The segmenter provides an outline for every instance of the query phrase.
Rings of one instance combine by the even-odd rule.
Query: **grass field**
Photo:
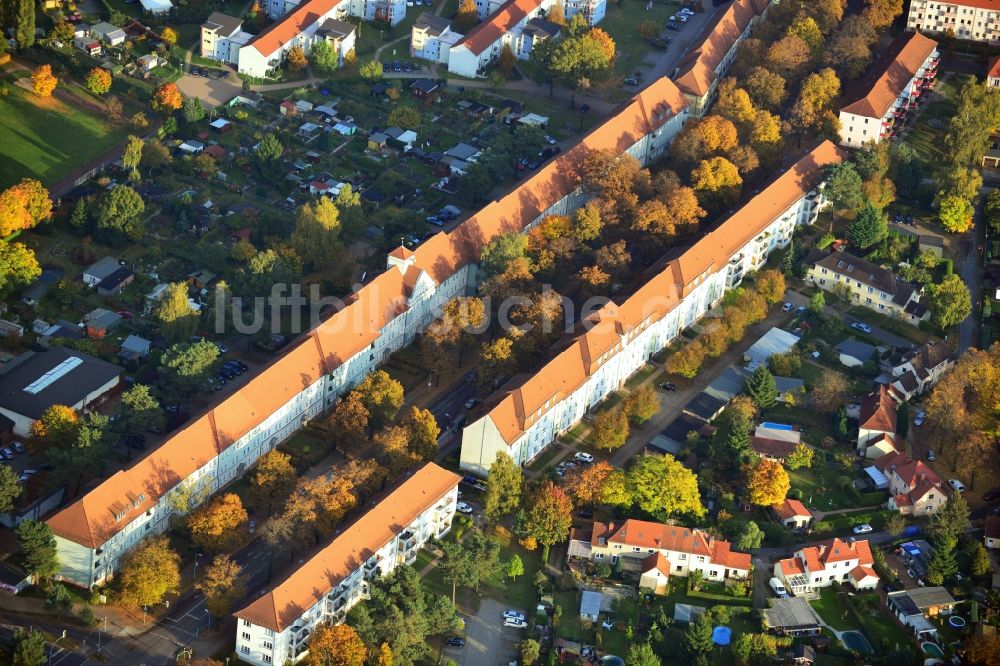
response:
[[[72,107],[55,98],[39,99],[30,92],[16,85],[10,85],[8,94],[0,97],[0,188],[4,188],[26,177],[36,177],[48,185],[125,139],[125,132],[88,111],[83,103]]]

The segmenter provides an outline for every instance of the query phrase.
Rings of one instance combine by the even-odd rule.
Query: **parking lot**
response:
[[[476,616],[468,618],[466,625],[466,644],[464,648],[446,647],[442,656],[446,659],[451,659],[460,664],[491,666],[506,666],[518,658],[518,643],[525,638],[526,632],[522,630],[504,627],[503,620],[503,611],[507,608],[493,599],[482,599]]]

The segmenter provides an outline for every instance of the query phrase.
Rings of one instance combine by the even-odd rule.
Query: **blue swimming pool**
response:
[[[872,653],[873,649],[863,634],[856,631],[845,631],[841,633],[841,639],[844,644],[849,650],[853,650],[865,654]]]
[[[792,431],[794,429],[792,425],[783,424],[779,423],[767,422],[761,422],[760,427],[771,429],[780,430]]]

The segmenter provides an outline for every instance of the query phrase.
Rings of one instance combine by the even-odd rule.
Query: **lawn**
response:
[[[927,121],[932,119],[946,124],[954,113],[956,105],[953,100],[957,97],[958,87],[954,80],[939,80],[934,87],[936,99],[921,110],[912,128],[902,140],[915,149],[928,170],[932,170],[944,157],[942,138],[944,129],[930,126]]]
[[[638,35],[638,25],[650,20],[661,30],[671,15],[679,9],[681,3],[673,2],[654,2],[651,11],[645,11],[645,4],[631,3],[608,4],[606,15],[599,27],[605,31],[615,40],[617,47],[615,62],[615,73],[620,76],[631,76],[652,48],[649,43]],[[680,48],[676,44],[672,48]]]
[[[7,95],[0,97],[0,188],[4,188],[26,177],[35,177],[50,185],[124,139],[127,132],[108,123],[104,118],[92,113],[84,103],[71,106],[55,98],[40,99],[21,87],[11,84]],[[71,85],[60,88],[78,96]]]
[[[873,642],[873,646],[878,650],[901,648],[912,646],[911,636],[901,629],[886,611],[877,592],[855,596],[855,603],[863,620],[863,628],[865,632]],[[872,610],[865,610],[866,605]]]
[[[877,505],[885,499],[884,493],[861,493],[857,496],[846,490],[841,489],[838,480],[841,476],[849,476],[853,474],[828,467],[787,470],[792,488],[801,490],[803,494],[802,500],[807,506],[824,511]]]
[[[841,595],[835,585],[821,589],[820,599],[810,601],[810,603],[826,624],[837,630],[858,630],[848,604],[846,595]]]

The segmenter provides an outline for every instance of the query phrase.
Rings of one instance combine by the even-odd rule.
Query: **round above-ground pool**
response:
[[[862,653],[872,653],[873,649],[863,634],[856,631],[845,631],[841,633],[841,640],[844,644],[846,648]]]
[[[624,666],[624,660],[616,655],[607,655],[602,658],[600,662],[601,666]]]
[[[936,644],[932,642],[922,642],[921,645],[922,650],[927,654],[933,657],[943,657],[944,653],[942,649]]]
[[[715,644],[719,646],[728,646],[731,642],[732,632],[730,628],[726,626],[716,626],[713,631],[712,637]]]
[[[962,628],[966,626],[966,621],[960,616],[956,616],[954,615],[949,617],[948,622],[952,627],[957,628]]]

